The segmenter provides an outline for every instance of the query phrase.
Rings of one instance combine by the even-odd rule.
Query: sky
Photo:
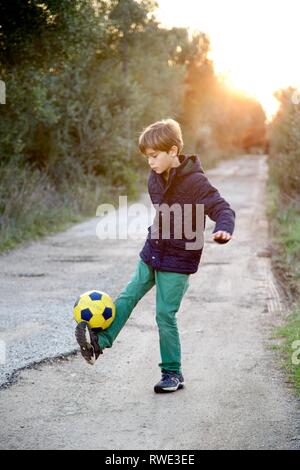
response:
[[[156,0],[159,5],[156,16],[165,27],[182,26],[189,28],[191,34],[193,30],[203,31],[209,36],[211,43],[210,58],[214,61],[216,73],[221,74],[229,85],[257,98],[263,106],[269,118],[275,113],[278,107],[278,102],[273,96],[273,91],[290,86],[300,87],[300,66],[299,62],[300,34],[300,0]]]

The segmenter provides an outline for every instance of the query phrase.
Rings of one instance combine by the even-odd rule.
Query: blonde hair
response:
[[[178,149],[178,155],[182,151],[183,145],[182,131],[178,122],[170,118],[164,120],[158,121],[146,127],[142,132],[139,138],[139,148],[141,153],[145,155],[146,148],[151,148],[155,150],[165,151],[168,152],[174,144]]]

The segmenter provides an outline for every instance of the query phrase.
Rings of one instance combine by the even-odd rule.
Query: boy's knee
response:
[[[156,316],[156,322],[159,327],[177,327],[176,312],[170,312],[168,313],[157,313]]]

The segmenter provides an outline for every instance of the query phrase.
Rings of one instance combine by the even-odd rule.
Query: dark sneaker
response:
[[[162,370],[162,377],[159,383],[158,383],[154,386],[154,390],[156,393],[160,393],[173,392],[184,387],[184,379],[181,373],[179,374],[175,372],[171,371]]]
[[[75,336],[77,341],[80,347],[81,353],[83,357],[89,364],[93,365],[99,356],[99,355],[103,353],[98,343],[98,339],[96,334],[91,330],[86,322],[81,322],[76,325]]]

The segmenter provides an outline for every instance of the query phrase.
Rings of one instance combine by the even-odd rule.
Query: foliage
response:
[[[163,29],[152,16],[156,3],[151,0],[12,0],[0,3],[0,79],[6,83],[6,104],[0,106],[0,162],[2,170],[2,189],[0,217],[4,227],[24,225],[18,212],[28,214],[28,222],[32,220],[26,208],[36,204],[42,221],[42,204],[51,205],[47,198],[61,211],[68,206],[72,214],[91,213],[91,205],[86,203],[85,190],[94,194],[94,184],[113,189],[134,195],[145,176],[145,163],[139,154],[137,145],[139,134],[149,123],[168,117],[176,119],[182,124],[186,153],[202,151],[209,163],[260,141],[263,124],[263,115],[257,104],[234,97],[230,91],[221,85],[215,75],[212,62],[208,59],[209,41],[205,33],[196,33],[190,40],[186,28]],[[96,211],[97,198],[90,197]],[[78,201],[79,193],[84,201],[81,205]],[[22,190],[18,196],[17,180]],[[18,200],[19,212],[15,207]]]
[[[290,359],[295,355],[294,341],[299,341],[300,333],[299,301],[300,295],[300,186],[300,157],[299,146],[300,124],[300,113],[298,101],[298,91],[292,88],[279,90],[275,95],[280,102],[280,109],[268,129],[269,147],[269,197],[272,202],[269,206],[270,230],[274,247],[274,254],[272,258],[272,264],[287,300],[290,314],[285,320],[284,324],[273,333],[283,340],[278,347],[282,354],[284,368],[300,394],[300,365]]]
[[[195,152],[209,153],[211,149],[222,152],[223,156],[228,155],[232,156],[235,152],[247,152],[259,148],[263,150],[265,146],[266,117],[261,105],[257,101],[242,94],[228,89],[215,74],[213,62],[209,58],[209,40],[204,33],[196,33],[192,39],[191,49],[193,54],[185,54],[185,61],[187,68],[185,83],[187,87],[183,103],[182,116],[185,132],[189,137],[189,142]]]
[[[300,106],[294,98],[297,92],[294,88],[289,88],[285,90],[279,90],[275,95],[280,102],[280,108],[275,118],[269,127],[270,155],[270,174],[280,189],[282,200],[289,204],[299,207],[300,197],[300,149],[299,145],[300,127]]]

